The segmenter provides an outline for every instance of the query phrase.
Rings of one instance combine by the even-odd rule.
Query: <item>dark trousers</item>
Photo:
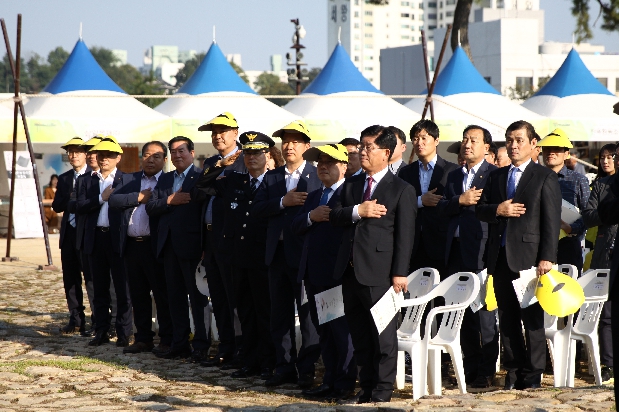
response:
[[[390,286],[366,286],[359,283],[355,276],[354,269],[349,266],[344,274],[342,287],[345,315],[349,327],[359,372],[359,384],[364,393],[371,393],[373,397],[387,399],[391,396],[396,375],[397,357],[397,315],[383,332],[379,335],[370,310],[375,303],[386,293]]]
[[[85,327],[85,320],[83,300],[82,281],[82,266],[79,252],[76,248],[76,229],[68,223],[65,225],[63,246],[61,249],[61,256],[63,275],[63,282],[67,304],[70,316],[69,320],[69,324],[79,327]]]
[[[137,238],[127,237],[124,260],[126,267],[131,299],[133,306],[134,323],[136,328],[135,342],[152,343],[155,334],[152,330],[152,309],[151,290],[155,301],[159,326],[160,344],[171,345],[173,329],[169,309],[164,269],[162,263],[158,262],[153,252],[150,237]]]
[[[326,287],[313,284],[306,280],[305,285],[308,296],[308,301],[311,317],[318,332],[321,351],[324,367],[323,383],[337,389],[353,390],[356,384],[357,370],[357,366],[351,335],[349,331],[348,324],[345,316],[330,321],[319,326],[315,295],[332,288],[333,286]]]
[[[250,367],[266,368],[273,369],[275,364],[275,348],[269,331],[270,327],[271,309],[267,266],[263,264],[258,263],[250,268],[245,268],[234,265],[232,269],[232,275],[238,315],[240,320],[243,339],[247,344],[243,346],[243,359],[245,366]]]
[[[83,273],[86,290],[89,302],[89,306],[91,310],[91,324],[94,326],[96,323],[96,319],[94,305],[94,292],[93,279],[90,261],[90,255],[86,254],[82,249],[79,252],[82,264]]]
[[[581,272],[583,267],[583,263],[581,243],[580,239],[577,237],[565,237],[560,240],[558,245],[557,264],[570,264],[576,266],[579,272]]]
[[[297,282],[298,268],[289,267],[286,262],[283,242],[280,241],[269,269],[269,287],[271,299],[271,321],[270,330],[276,353],[276,373],[295,373],[295,369],[300,374],[315,374],[315,363],[320,355],[319,337],[310,316],[308,304],[301,305],[301,283]],[[302,342],[301,348],[297,354],[295,335],[295,300],[297,305]]]
[[[499,310],[499,325],[504,348],[503,366],[507,371],[506,384],[512,384],[528,386],[541,383],[541,375],[545,369],[546,363],[546,344],[544,324],[544,312],[538,302],[526,308],[521,309],[513,287],[512,281],[519,277],[519,274],[511,271],[507,264],[505,248],[501,246],[495,269],[494,280],[494,288]],[[524,325],[525,336],[521,333]]]
[[[208,297],[202,294],[197,288],[195,274],[199,261],[199,257],[188,259],[179,258],[174,251],[172,240],[168,237],[163,249],[164,267],[170,313],[173,329],[172,348],[181,349],[189,346],[190,327],[188,297],[190,301],[195,330],[192,345],[194,350],[207,350],[210,346],[211,342],[205,322],[205,310],[208,305]]]
[[[115,328],[118,337],[129,337],[132,333],[132,318],[130,297],[124,264],[120,255],[112,250],[112,239],[110,231],[104,232],[97,228],[95,232],[95,240],[93,252],[90,256],[91,269],[93,277],[95,314],[97,320],[96,333],[103,331],[107,332],[110,328],[111,323],[109,310],[111,302],[110,291],[110,273],[113,280],[117,301],[117,314],[115,322]]]
[[[210,238],[214,236],[212,231],[208,230],[204,226],[205,238],[204,263],[206,277],[208,282],[208,286],[219,337],[218,356],[223,357],[233,356],[238,348],[236,348],[234,322],[235,316],[234,311],[235,307],[235,303],[230,263],[222,254],[214,250],[214,240]]]
[[[600,350],[600,361],[601,365],[613,367],[613,345],[612,324],[611,320],[612,316],[612,304],[610,300],[604,303],[600,317],[598,329]]]
[[[499,353],[499,334],[496,319],[496,311],[487,311],[485,307],[474,313],[469,307],[465,310],[460,333],[460,341],[463,358],[464,373],[472,378],[478,375],[488,377],[494,376],[496,369],[496,363]],[[468,272],[477,273],[482,269],[468,267],[463,262],[460,244],[461,239],[455,238],[451,246],[447,269],[447,274],[452,275],[459,272]]]

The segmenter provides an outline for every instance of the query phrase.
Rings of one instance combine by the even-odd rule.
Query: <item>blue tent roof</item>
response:
[[[192,95],[196,95],[204,93],[232,91],[233,92],[243,92],[255,94],[248,84],[244,82],[228,62],[217,44],[213,42],[207,53],[203,60],[192,76],[188,80],[178,91],[178,93],[186,93]]]
[[[338,44],[321,72],[302,93],[311,93],[319,95],[326,95],[339,92],[358,91],[381,93],[366,79],[352,62],[342,45]]]
[[[598,94],[613,95],[610,91],[599,82],[586,67],[579,55],[573,48],[559,69],[555,74],[534,96],[548,95],[560,97],[582,94]]]
[[[94,58],[81,38],[76,44],[73,50],[64,65],[43,91],[55,94],[65,92],[83,90],[106,90],[125,93],[104,71],[99,65]]]
[[[492,87],[480,74],[471,62],[462,48],[458,47],[454,52],[448,63],[440,73],[436,82],[433,93],[442,96],[446,96],[464,93],[470,93],[477,92],[481,93],[500,94],[497,90]],[[427,93],[426,89],[423,93]]]

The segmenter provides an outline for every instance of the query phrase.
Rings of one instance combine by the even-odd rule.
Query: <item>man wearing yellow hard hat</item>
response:
[[[349,397],[353,394],[357,375],[357,367],[352,348],[350,334],[346,318],[342,316],[320,325],[316,305],[316,294],[341,285],[342,279],[334,280],[332,272],[336,262],[336,253],[342,240],[343,228],[331,225],[329,221],[329,213],[340,197],[347,169],[349,153],[346,147],[340,144],[331,144],[311,148],[303,154],[304,160],[317,162],[318,176],[322,183],[322,187],[308,194],[306,202],[292,222],[292,229],[298,236],[304,236],[304,242],[297,281],[304,281],[312,320],[319,334],[321,352],[325,370],[322,384],[314,388],[304,390],[303,395],[310,397],[319,397],[337,400]]]
[[[274,376],[266,381],[265,385],[270,387],[288,383],[296,383],[303,389],[312,386],[315,375],[315,363],[320,355],[318,334],[311,320],[308,305],[304,305],[302,299],[302,285],[296,281],[303,242],[303,238],[291,232],[291,222],[303,205],[308,193],[318,189],[321,185],[314,166],[303,158],[303,153],[310,148],[311,133],[303,121],[297,120],[274,132],[272,137],[279,137],[282,141],[282,153],[286,164],[266,173],[261,187],[257,192],[252,213],[259,218],[268,218],[266,253],[265,263],[269,268],[269,284],[271,296],[271,332],[276,348],[276,366]],[[302,344],[298,355],[294,344],[295,340],[294,318],[294,302],[298,307]]]
[[[132,315],[126,274],[119,247],[118,234],[120,232],[121,214],[118,210],[109,208],[108,199],[114,188],[121,180],[123,172],[117,169],[123,150],[112,136],[107,136],[89,150],[97,153],[99,171],[84,178],[77,199],[77,212],[85,216],[85,224],[83,244],[84,252],[88,254],[93,278],[96,324],[95,335],[89,343],[90,346],[99,346],[110,341],[109,331],[111,324],[109,310],[111,301],[110,290],[110,273],[113,280],[117,303],[117,313],[115,327],[117,337],[116,346],[125,347],[129,345],[129,338],[132,333]]]
[[[74,137],[60,147],[66,151],[72,169],[59,176],[56,194],[52,203],[52,209],[58,213],[63,213],[60,231],[60,244],[63,275],[63,282],[69,313],[69,322],[60,328],[60,334],[85,333],[85,321],[82,286],[82,266],[76,240],[77,227],[75,211],[75,187],[78,177],[90,171],[86,163],[86,151],[83,145],[83,140],[79,137]]]
[[[553,170],[557,175],[561,189],[562,199],[582,211],[586,207],[590,193],[589,182],[587,178],[581,174],[568,169],[565,165],[565,161],[569,156],[569,150],[574,147],[563,130],[557,128],[538,143],[541,148],[545,166]],[[567,236],[562,238],[559,242],[557,264],[571,264],[582,270],[583,264],[581,246],[581,242],[586,230],[584,221],[580,218],[574,222],[568,223],[561,221],[561,228]]]
[[[94,151],[90,151],[90,149],[100,142],[103,137],[102,135],[97,135],[83,143],[84,148],[87,150],[86,161],[89,167],[95,172],[99,170],[99,166],[97,162],[97,153]]]

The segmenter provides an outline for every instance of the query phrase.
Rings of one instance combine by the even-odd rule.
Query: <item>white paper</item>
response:
[[[319,324],[321,325],[337,318],[344,316],[344,307],[342,293],[342,286],[340,285],[322,292],[315,295],[315,299]]]
[[[381,298],[371,309],[371,313],[377,328],[379,334],[382,333],[392,320],[397,313],[401,310],[401,306],[403,299],[403,293],[396,294],[392,286]]]
[[[301,285],[301,306],[302,306],[307,303],[308,303],[308,299],[304,283],[304,280],[302,280]]]
[[[562,203],[561,218],[565,223],[570,224],[574,223],[577,220],[581,218],[581,216],[578,208],[567,201],[563,200]]]
[[[537,267],[532,267],[531,269],[520,271],[520,278],[516,279],[512,282],[517,297],[520,304],[521,308],[525,308],[537,302],[538,301],[535,295],[538,282],[537,271]]]
[[[43,229],[40,215],[39,204],[32,165],[30,161],[30,156],[28,151],[16,151],[16,167],[14,196],[13,217],[13,234],[15,238],[43,238]],[[5,151],[4,156],[8,179],[8,188],[11,184],[12,151]]]
[[[487,275],[487,270],[485,269],[480,272],[477,275],[480,281],[480,291],[478,295],[475,299],[470,305],[471,310],[475,313],[481,309],[485,304],[486,297]]]

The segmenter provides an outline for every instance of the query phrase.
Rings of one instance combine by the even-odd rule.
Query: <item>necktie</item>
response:
[[[367,186],[363,196],[363,201],[369,201],[371,197],[374,180],[370,175],[367,179]]]
[[[512,168],[510,171],[507,184],[507,199],[513,199],[515,195],[516,189],[516,173],[521,171],[517,168]],[[505,246],[506,242],[506,228],[501,239],[501,246]]]
[[[328,201],[328,197],[332,190],[331,188],[325,188],[323,191],[322,195],[319,202],[319,206],[326,205]]]
[[[73,213],[69,215],[69,223],[72,227],[76,227],[75,216]],[[73,182],[73,192],[75,192],[75,187],[76,181],[78,176],[77,173],[74,173]]]
[[[252,178],[251,180],[251,184],[250,191],[251,189],[251,194],[254,194],[258,187],[258,179],[256,178]]]

